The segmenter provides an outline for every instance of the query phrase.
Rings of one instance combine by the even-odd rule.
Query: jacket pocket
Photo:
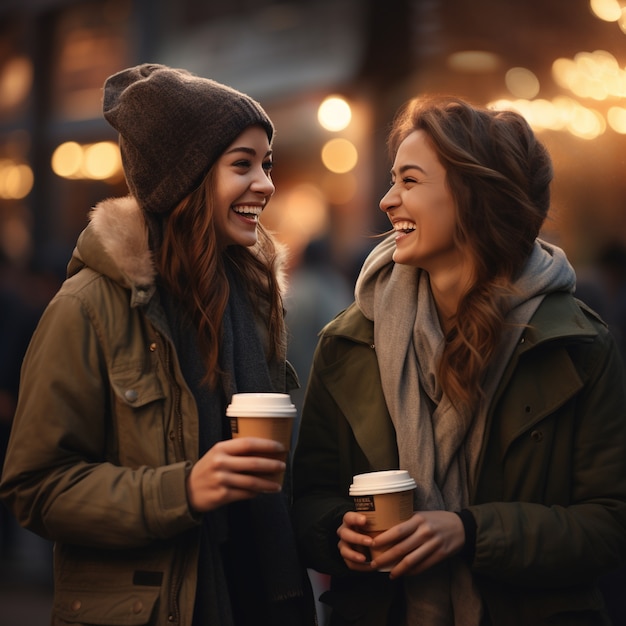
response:
[[[56,591],[52,622],[54,626],[63,626],[70,624],[77,626],[139,626],[154,623],[155,608],[159,596],[160,588],[156,587],[136,588],[129,590],[82,588],[75,588],[67,587]]]
[[[109,374],[112,393],[112,412],[113,430],[111,434],[116,452],[115,460],[118,464],[133,467],[144,465],[155,467],[168,463],[166,433],[168,429],[165,402],[165,395],[162,383],[155,371],[145,370],[141,362],[131,361],[117,367],[112,368]]]
[[[110,378],[111,386],[119,403],[132,408],[139,408],[156,401],[163,400],[164,394],[162,386],[155,372],[144,372],[144,362],[126,362],[123,367],[113,367],[110,372]]]

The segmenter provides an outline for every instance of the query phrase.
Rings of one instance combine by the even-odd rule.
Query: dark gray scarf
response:
[[[206,514],[203,525],[194,626],[264,626],[290,626],[313,623],[312,611],[306,591],[306,571],[299,566],[284,494],[264,494],[250,500],[235,503]],[[200,456],[217,442],[231,437],[224,411],[234,392],[286,391],[273,388],[263,345],[256,330],[255,313],[242,283],[233,269],[228,272],[230,294],[223,320],[223,335],[220,358],[222,370],[227,374],[223,389],[212,391],[200,383],[205,372],[197,347],[196,336],[178,305],[164,298],[164,305],[173,333],[173,338],[183,374],[196,399],[199,415],[199,450]]]

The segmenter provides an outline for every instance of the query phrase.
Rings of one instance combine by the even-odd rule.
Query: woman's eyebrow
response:
[[[249,147],[243,146],[236,146],[226,151],[225,154],[231,154],[237,152],[243,152],[251,155],[252,156],[256,156],[257,153],[255,149]],[[271,149],[266,152],[265,157],[270,157],[273,153]]]
[[[426,172],[421,166],[414,164],[405,164],[400,167],[398,171],[398,174],[402,174],[409,170],[413,169],[417,169],[418,170],[424,174],[426,174]],[[389,173],[393,176],[395,175],[394,169],[392,168]]]

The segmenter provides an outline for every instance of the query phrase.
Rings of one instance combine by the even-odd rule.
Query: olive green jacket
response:
[[[596,577],[626,560],[626,386],[623,367],[612,338],[599,318],[567,293],[557,293],[546,297],[531,321],[505,371],[488,414],[486,431],[469,508],[477,523],[476,550],[471,567],[493,626],[539,626],[543,624],[603,624],[602,597],[596,586]],[[351,573],[338,555],[336,531],[344,513],[354,507],[346,496],[353,474],[399,467],[395,433],[382,392],[375,349],[373,326],[353,304],[322,330],[306,394],[298,444],[294,458],[294,520],[298,542],[307,566],[332,575],[332,590],[323,598],[333,606],[333,623],[380,626],[396,623],[388,615],[396,591],[386,575]]]
[[[23,526],[55,542],[53,623],[113,625],[191,625],[194,604],[201,518],[188,507],[185,480],[198,455],[198,412],[196,402],[183,377],[162,310],[155,297],[155,280],[143,219],[133,200],[126,198],[103,202],[81,235],[68,269],[68,278],[45,311],[29,347],[22,370],[21,391],[0,486],[0,495]],[[287,389],[295,380],[287,381],[287,364],[280,360],[270,372],[277,389]]]

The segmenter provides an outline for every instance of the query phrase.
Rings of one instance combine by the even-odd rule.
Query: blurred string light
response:
[[[326,97],[319,107],[318,112],[318,120],[321,126],[327,130],[332,131],[341,131],[349,126],[352,116],[352,112],[349,104],[343,97],[333,95]]]
[[[580,52],[572,58],[557,58],[552,65],[552,75],[556,84],[572,93],[574,97],[556,97],[551,100],[535,99],[533,95],[517,88],[510,80],[514,75],[507,74],[506,82],[510,92],[519,98],[515,100],[499,100],[489,105],[496,109],[512,108],[522,113],[534,128],[566,131],[580,138],[587,139],[594,139],[604,133],[608,127],[620,134],[626,134],[626,108],[618,105],[611,106],[605,116],[594,107],[585,106],[576,99],[593,100],[599,103],[612,99],[626,99],[626,69],[620,67],[616,58],[610,53],[604,50],[597,50],[593,52]]]
[[[534,94],[519,87],[525,83],[517,81],[524,75],[517,73],[518,67],[508,71],[505,79],[507,87],[516,100],[500,100],[490,103],[491,107],[498,109],[513,109],[519,111],[534,128],[565,131],[583,139],[596,139],[610,127],[615,133],[626,134],[626,107],[615,104],[609,107],[605,116],[594,107],[585,106],[574,98],[605,103],[611,99],[620,100],[626,98],[626,69],[620,66],[615,56],[605,50],[596,50],[592,52],[580,52],[571,59],[559,58],[552,63],[552,77],[557,85],[571,92],[574,97],[557,97],[550,100],[534,99],[539,92],[538,87]],[[622,31],[626,34],[626,6],[618,0],[589,0],[590,11],[599,19],[609,22],[617,22]]]
[[[345,174],[353,170],[358,161],[358,151],[356,147],[349,139],[337,137],[326,142],[321,151],[321,159],[326,169],[335,174]],[[349,103],[342,96],[328,95],[319,106],[317,115],[319,124],[326,130],[337,132],[344,130],[349,126],[352,119],[352,111]]]
[[[58,176],[69,179],[107,180],[119,177],[122,172],[121,158],[118,146],[113,142],[108,141],[91,144],[83,145],[70,141],[59,145],[52,155],[51,164],[53,170]]]
[[[354,169],[358,161],[358,151],[352,142],[344,138],[335,138],[330,140],[323,146],[321,154],[322,161],[326,168],[333,173],[340,174],[346,173]]]
[[[617,23],[622,32],[626,33],[626,7],[622,6],[624,3],[617,0],[590,0],[589,4],[592,12],[596,17],[604,21]]]
[[[595,16],[604,21],[611,22],[617,22],[622,16],[622,8],[617,0],[590,0],[589,4],[591,10]]]
[[[4,199],[15,200],[23,199],[29,194],[33,186],[34,178],[32,169],[26,163],[14,161],[13,159],[0,159],[0,198]]]
[[[607,120],[612,129],[616,132],[620,134],[626,134],[626,108],[615,106],[610,108],[607,114]]]
[[[0,110],[7,110],[20,105],[25,101],[31,90],[33,81],[33,64],[28,58],[21,56],[16,56],[5,62],[0,70]]]
[[[538,79],[532,71],[522,67],[515,67],[507,70],[505,77],[505,83],[509,91],[515,96],[519,98],[524,98],[531,99],[537,96],[540,90],[540,84]]]
[[[606,122],[604,116],[596,110],[585,107],[575,100],[567,97],[556,97],[550,101],[545,99],[527,100],[523,99],[511,100],[500,100],[490,103],[490,107],[500,110],[515,110],[522,114],[531,126],[538,130],[549,130],[566,131],[582,139],[594,139],[604,133],[606,129]]]
[[[456,71],[476,73],[484,73],[494,71],[500,66],[500,58],[492,52],[479,50],[468,50],[452,53],[447,59],[447,63],[449,68]]]
[[[591,52],[580,52],[572,59],[560,58],[554,61],[552,68],[552,72],[555,82],[562,87],[569,89],[578,97],[594,99],[600,101],[612,97],[622,98],[626,96],[626,71],[620,67],[615,57],[609,52],[602,50]]]

